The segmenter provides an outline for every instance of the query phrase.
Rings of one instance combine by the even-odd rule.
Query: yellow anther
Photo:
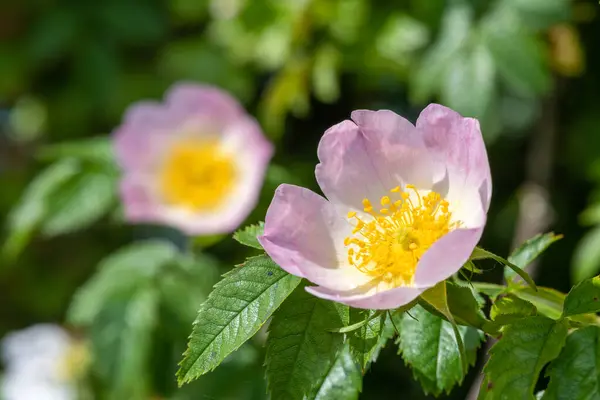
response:
[[[363,273],[394,286],[411,285],[417,264],[422,256],[434,242],[460,225],[460,221],[452,222],[452,215],[448,210],[449,204],[438,193],[432,192],[422,193],[413,185],[406,185],[403,189],[396,187],[389,191],[398,195],[401,199],[394,200],[389,196],[383,196],[379,201],[384,208],[374,210],[370,201],[365,198],[362,203],[367,214],[365,221],[353,211],[348,213],[348,218],[356,221],[352,235],[344,240],[344,244],[347,248],[349,263]],[[407,190],[413,191],[410,195]]]

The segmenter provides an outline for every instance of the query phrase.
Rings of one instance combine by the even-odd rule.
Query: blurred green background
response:
[[[517,243],[539,232],[551,229],[566,236],[543,257],[534,274],[538,283],[565,291],[575,282],[600,271],[600,62],[597,50],[600,27],[598,2],[578,0],[148,0],[5,0],[0,3],[0,220],[5,228],[2,237],[3,257],[0,266],[0,335],[42,321],[63,321],[75,290],[91,278],[105,255],[140,239],[163,238],[185,248],[186,239],[167,228],[125,225],[121,219],[116,191],[117,175],[106,136],[118,124],[127,105],[142,99],[159,99],[172,83],[182,80],[210,83],[231,91],[260,122],[277,149],[259,204],[247,222],[261,221],[277,184],[285,181],[315,188],[316,145],[325,129],[347,117],[354,108],[391,109],[414,121],[425,104],[435,101],[480,119],[491,163],[495,191],[482,246],[503,255]],[[173,375],[199,302],[218,274],[243,261],[249,251],[227,237],[211,245],[206,239],[195,246],[207,247],[198,286],[190,289],[195,300],[175,323],[162,314],[154,327],[142,397],[228,399],[265,398],[260,337],[233,357],[229,365],[184,390],[176,392]],[[362,398],[426,398],[390,345],[366,376]],[[449,398],[464,399],[476,369],[462,386],[452,392]],[[101,392],[112,383],[98,372],[92,386]],[[485,279],[501,281],[501,268],[485,274]],[[231,378],[239,383],[238,389],[231,386]]]

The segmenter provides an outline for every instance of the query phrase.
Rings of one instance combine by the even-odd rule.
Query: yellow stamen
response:
[[[387,207],[375,212],[369,199],[363,199],[364,211],[369,215],[361,217],[355,212],[348,212],[348,218],[356,222],[351,236],[344,240],[350,264],[362,272],[371,276],[392,286],[408,286],[412,284],[417,264],[425,252],[441,237],[460,226],[461,221],[453,221],[448,202],[435,192],[422,193],[413,185],[406,185],[403,191],[399,186],[391,189],[390,193],[401,198],[393,201],[389,196],[383,196],[380,200],[381,205]]]
[[[230,194],[237,177],[237,173],[233,156],[223,152],[221,145],[217,142],[210,140],[188,140],[174,145],[164,163],[161,173],[161,192],[166,202],[196,211],[210,211],[222,204],[225,197]]]

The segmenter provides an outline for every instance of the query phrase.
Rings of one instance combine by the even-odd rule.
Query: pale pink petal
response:
[[[492,191],[490,169],[485,146],[478,121],[471,118],[465,118],[451,109],[435,104],[431,104],[421,113],[417,121],[416,126],[423,136],[426,145],[438,160],[445,164],[450,176],[451,184],[460,187],[468,186],[479,188],[482,182],[487,183],[482,191],[485,209],[488,210]]]
[[[421,258],[418,263],[415,275],[415,285],[419,287],[434,286],[435,284],[448,278],[454,274],[467,262],[475,247],[481,238],[483,230],[483,226],[478,228],[464,229],[457,229],[447,234],[434,243]]]
[[[327,198],[344,213],[349,209],[363,210],[362,200],[366,198],[376,202],[390,190],[381,180],[378,172],[373,163],[367,150],[367,145],[364,137],[355,123],[346,120],[328,129],[322,137],[318,147],[318,155],[320,162],[317,166],[315,174],[320,187]]]
[[[259,237],[259,241],[269,256],[285,270],[294,275],[306,278],[312,282],[339,290],[349,290],[365,283],[369,279],[353,267],[347,265],[347,256],[343,248],[343,239],[348,236],[352,228],[348,222],[339,215],[331,204],[322,197],[307,189],[291,185],[280,185],[277,190],[266,215],[264,235]]]
[[[429,152],[424,143],[423,138],[412,123],[392,111],[386,110],[373,111],[367,110],[358,110],[351,113],[351,117],[358,126],[364,137],[368,154],[383,184],[388,190],[397,186],[414,185],[418,188],[431,189],[433,182],[433,163]],[[375,201],[380,199],[370,199]]]
[[[166,95],[166,106],[182,119],[186,119],[191,116],[208,116],[211,122],[217,125],[216,129],[218,130],[228,123],[235,123],[236,119],[245,117],[245,111],[240,105],[237,100],[224,91],[212,86],[192,83],[180,83],[173,86]]]
[[[151,188],[152,183],[148,181],[154,178],[131,175],[123,178],[120,183],[120,193],[126,219],[131,222],[151,222],[159,219],[161,207],[160,203],[153,194]]]
[[[352,293],[352,294],[336,291],[329,290],[323,287],[307,287],[306,290],[310,293],[318,297],[348,305],[355,308],[368,309],[393,309],[407,304],[416,298],[424,291],[429,287],[416,288],[418,287],[399,287],[375,293],[359,294]]]

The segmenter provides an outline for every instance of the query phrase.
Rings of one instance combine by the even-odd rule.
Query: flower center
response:
[[[190,140],[178,144],[173,147],[164,165],[161,175],[161,187],[164,198],[169,203],[190,208],[196,211],[214,209],[221,203],[223,199],[231,190],[236,177],[236,171],[233,158],[228,154],[224,153],[218,141],[194,141]]]
[[[349,220],[356,223],[351,236],[345,239],[349,263],[360,271],[395,287],[412,285],[417,263],[434,242],[460,225],[460,221],[451,222],[452,213],[448,209],[449,203],[436,192],[420,192],[412,185],[407,185],[403,192],[399,186],[390,190],[390,196],[383,196],[380,201],[382,208],[376,211],[368,198],[363,200],[364,212],[371,216],[363,219],[354,211],[348,213]],[[394,201],[393,196],[400,197]]]

